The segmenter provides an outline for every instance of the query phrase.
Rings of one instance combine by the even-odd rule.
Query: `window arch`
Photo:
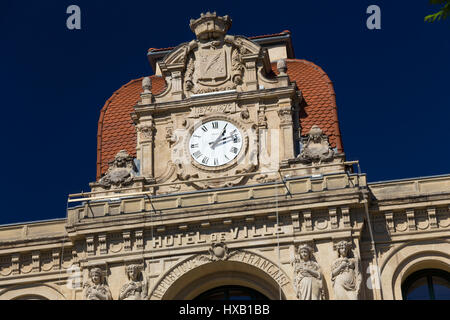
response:
[[[423,269],[412,274],[402,283],[402,295],[404,300],[450,300],[450,273],[439,269]]]
[[[197,296],[194,300],[268,300],[268,298],[259,292],[253,289],[247,287],[241,286],[221,286],[209,290]]]

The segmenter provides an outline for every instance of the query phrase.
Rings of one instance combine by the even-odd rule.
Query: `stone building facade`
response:
[[[358,172],[358,161],[346,161],[338,123],[334,91],[330,80],[321,68],[308,61],[295,59],[289,31],[251,38],[228,35],[232,19],[207,12],[189,23],[196,39],[173,48],[148,50],[148,58],[155,72],[153,76],[134,80],[122,87],[107,101],[99,116],[97,178],[91,185],[91,192],[69,195],[66,219],[0,226],[0,299],[77,299],[209,299],[239,296],[274,299],[333,299],[356,300],[404,299],[420,286],[416,282],[428,276],[437,286],[435,298],[448,296],[450,264],[450,175],[368,183],[364,173]]]

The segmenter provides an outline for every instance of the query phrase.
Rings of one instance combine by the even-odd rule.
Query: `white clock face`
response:
[[[243,143],[241,133],[237,127],[229,122],[221,120],[213,120],[208,122],[204,123],[195,130],[189,140],[189,150],[192,157],[199,164],[210,167],[215,167],[224,165],[235,159],[241,151]]]

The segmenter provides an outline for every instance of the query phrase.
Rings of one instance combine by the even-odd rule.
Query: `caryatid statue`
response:
[[[350,242],[343,240],[336,245],[338,255],[337,259],[333,261],[331,269],[332,273],[332,283],[336,300],[357,300],[360,288],[361,280],[361,274],[359,267],[360,262],[358,258],[353,257],[353,255]]]
[[[133,264],[126,267],[126,271],[128,279],[128,282],[122,286],[119,296],[119,300],[146,300],[148,297],[148,283],[141,269],[141,265]]]
[[[96,267],[97,268],[92,268],[89,272],[89,276],[90,278],[88,282],[84,285],[84,289],[83,296],[85,300],[112,300],[112,296],[109,287],[106,283],[105,278],[101,269]]]
[[[299,246],[297,255],[293,263],[294,267],[294,288],[298,299],[303,300],[322,300],[323,292],[322,278],[323,278],[320,267],[317,262],[314,261],[313,250],[310,246],[304,244]]]

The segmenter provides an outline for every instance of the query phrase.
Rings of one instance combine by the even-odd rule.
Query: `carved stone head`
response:
[[[100,268],[94,267],[96,268],[92,268],[89,272],[89,275],[91,279],[92,282],[96,285],[101,284],[103,281],[103,272]]]
[[[120,150],[116,155],[113,164],[116,168],[123,168],[127,166],[127,161],[130,156],[129,155],[126,150]]]
[[[140,265],[136,264],[132,264],[127,266],[126,265],[126,270],[127,276],[129,280],[137,281],[138,280],[141,273],[142,268]]]
[[[338,257],[346,257],[348,256],[351,249],[352,245],[349,241],[343,240],[342,240],[335,245],[338,255]]]
[[[311,259],[313,253],[313,249],[310,246],[306,244],[301,244],[303,245],[299,245],[298,249],[298,253],[300,256],[301,260],[306,261],[312,260]]]
[[[322,139],[323,131],[317,125],[313,125],[308,134],[311,140],[316,143],[320,143]]]

